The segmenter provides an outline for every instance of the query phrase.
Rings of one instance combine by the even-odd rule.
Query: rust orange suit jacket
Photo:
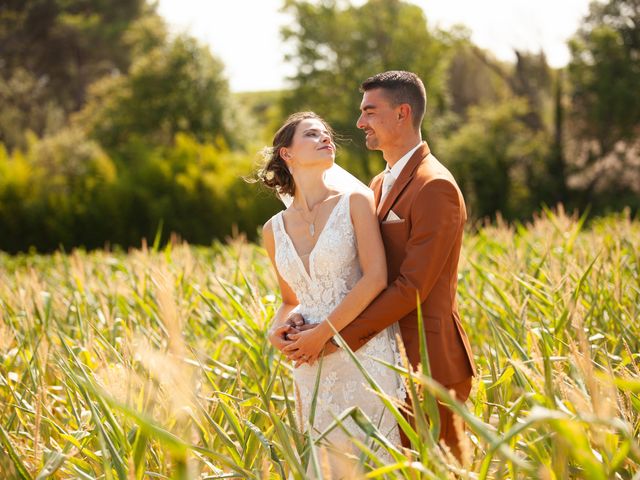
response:
[[[475,366],[469,342],[460,320],[456,300],[458,263],[466,214],[464,199],[451,173],[430,153],[428,145],[424,141],[405,166],[381,205],[380,200],[383,173],[376,176],[371,183],[374,194],[388,264],[388,287],[353,321],[341,330],[340,334],[352,350],[357,350],[374,336],[393,323],[398,322],[410,363],[415,367],[420,361],[416,300],[416,290],[419,293],[432,375],[435,380],[446,386],[460,382],[475,374]],[[391,209],[401,220],[383,222]]]

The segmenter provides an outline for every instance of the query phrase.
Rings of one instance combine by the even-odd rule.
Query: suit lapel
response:
[[[374,194],[374,201],[376,206],[378,205],[380,200],[382,187],[382,179],[381,181],[382,175],[380,174],[375,177],[372,180],[369,185],[372,190]]]
[[[426,142],[423,142],[420,148],[417,149],[403,169],[399,177],[395,182],[383,202],[379,204],[381,192],[381,182],[374,191],[375,195],[376,205],[378,205],[378,217],[381,222],[385,217],[397,198],[412,178],[417,167],[421,162],[430,152],[430,150]]]

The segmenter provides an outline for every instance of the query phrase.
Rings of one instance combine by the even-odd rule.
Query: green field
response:
[[[123,252],[73,252],[69,254],[8,256],[0,254],[0,478],[288,478],[303,478],[306,467],[325,474],[324,448],[312,445],[295,427],[290,368],[266,340],[265,330],[278,303],[275,278],[263,249],[239,240],[206,248],[175,243]],[[527,226],[488,225],[466,236],[460,268],[459,299],[461,314],[473,347],[480,374],[467,404],[453,406],[468,420],[469,432],[460,465],[435,445],[432,435],[435,426],[419,421],[413,452],[396,450],[356,411],[350,413],[377,439],[360,456],[345,461],[364,478],[451,478],[639,479],[640,447],[640,223],[623,215],[592,221],[588,227],[561,212],[546,212]],[[448,395],[420,372],[404,373],[427,410],[433,407],[433,394],[447,402]],[[396,465],[381,466],[373,449],[388,448],[398,460]]]

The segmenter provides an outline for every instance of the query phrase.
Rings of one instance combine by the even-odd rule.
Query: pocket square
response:
[[[385,220],[385,222],[401,221],[402,219],[392,210],[390,210]]]

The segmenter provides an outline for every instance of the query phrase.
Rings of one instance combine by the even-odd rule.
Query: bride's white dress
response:
[[[357,252],[355,233],[350,215],[349,194],[343,194],[334,207],[309,257],[309,272],[305,267],[286,231],[281,212],[274,217],[273,228],[276,247],[276,266],[281,276],[295,292],[300,303],[299,310],[307,323],[318,323],[326,318],[354,286],[362,275]],[[386,409],[377,395],[370,390],[363,375],[345,350],[341,349],[334,353],[326,356],[322,360],[315,415],[312,426],[314,437],[324,430],[347,408],[358,405],[389,440],[399,446],[400,440],[398,426],[390,411]],[[356,352],[356,356],[370,375],[386,394],[405,400],[404,384],[397,373],[373,359],[374,357],[399,366],[400,362],[395,336],[397,323],[373,338]],[[306,364],[294,369],[294,379],[297,390],[296,407],[300,426],[306,430],[310,417],[310,413],[317,373],[321,363],[317,362],[312,366]],[[343,423],[351,434],[367,443],[366,434],[349,418]],[[343,449],[346,437],[338,426],[326,438]],[[379,457],[388,461],[390,456],[383,454]]]

